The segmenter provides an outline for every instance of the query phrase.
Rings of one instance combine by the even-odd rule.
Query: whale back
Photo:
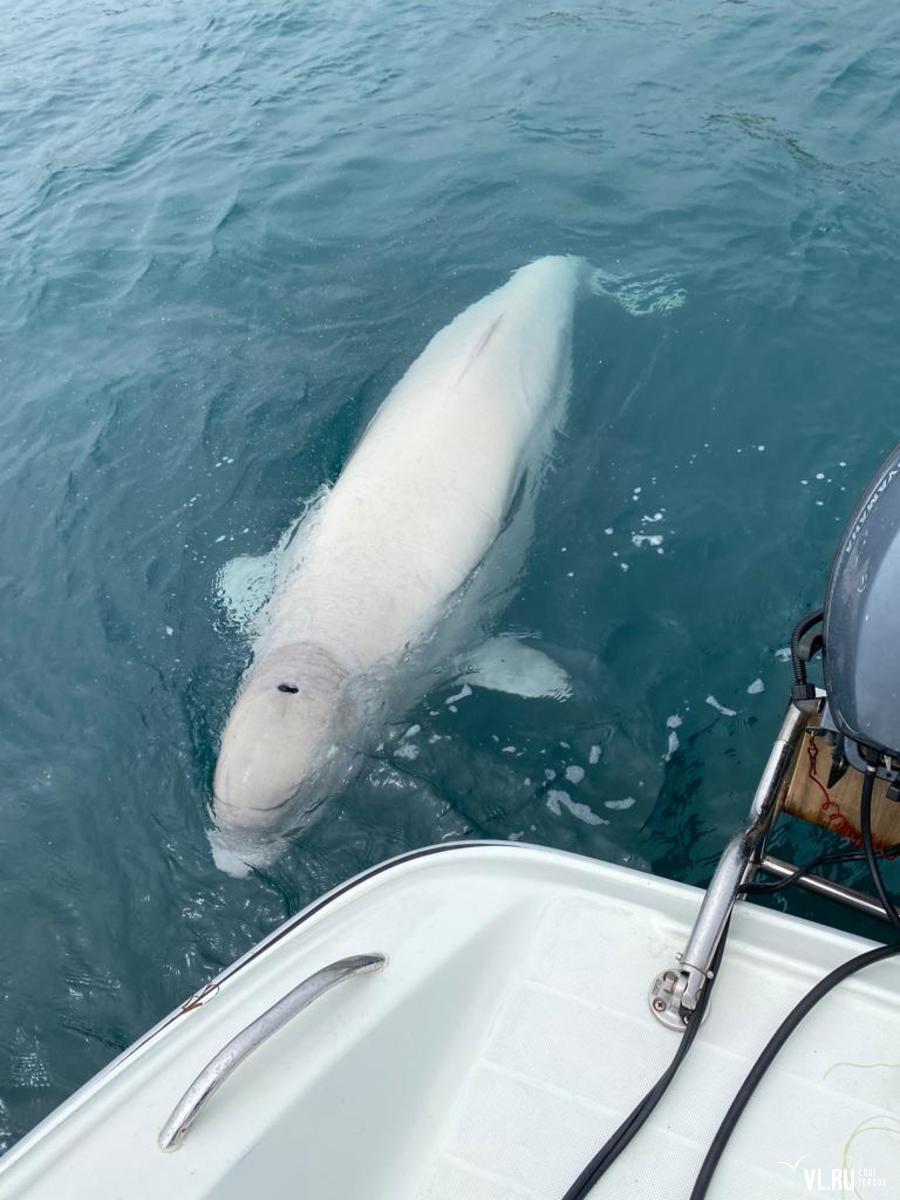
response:
[[[497,538],[525,473],[536,490],[570,386],[572,315],[582,271],[581,259],[549,258],[522,268],[502,287],[470,307],[435,336],[378,410],[314,521],[308,535],[297,541],[296,558],[271,607],[270,635],[290,641],[306,638],[322,642],[353,670],[368,670],[378,661],[400,654],[435,624],[448,597],[457,591]]]

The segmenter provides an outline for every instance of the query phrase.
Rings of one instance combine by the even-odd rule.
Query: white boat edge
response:
[[[556,1197],[673,1055],[678,1037],[652,1019],[646,997],[655,972],[672,964],[704,895],[699,889],[626,868],[517,842],[450,842],[399,855],[341,884],[290,918],[110,1063],[0,1160],[0,1197],[66,1198],[119,1196],[127,1178],[129,1200],[159,1195],[236,1197],[266,1177],[275,1189],[289,1179],[311,1200],[350,1196],[438,1200],[457,1194],[485,1199]],[[672,1171],[671,1191],[686,1191],[710,1133],[756,1053],[796,999],[831,968],[873,943],[745,902],[739,905],[709,1018],[682,1073],[655,1117],[656,1133],[639,1140],[610,1173],[608,1195],[645,1195],[635,1184],[663,1155]],[[748,1113],[722,1181],[729,1197],[810,1195],[804,1179],[783,1166],[803,1157],[825,1171],[838,1167],[847,1139],[889,1106],[888,1081],[870,1069],[847,1081],[842,1063],[881,1063],[886,1034],[897,1040],[896,964],[884,963],[845,985],[799,1032],[765,1086],[770,1103]],[[193,1077],[232,1036],[313,971],[349,953],[386,952],[390,962],[376,988],[350,982],[283,1029],[226,1083],[176,1154],[162,1154],[156,1141],[167,1116]],[[864,1136],[873,1171],[900,1174],[897,1138]],[[827,1045],[836,1084],[810,1076],[808,1065]],[[292,1078],[277,1069],[290,1055]],[[399,1071],[386,1095],[384,1076]],[[533,1129],[523,1150],[521,1126]],[[427,1046],[435,1064],[421,1061]]]

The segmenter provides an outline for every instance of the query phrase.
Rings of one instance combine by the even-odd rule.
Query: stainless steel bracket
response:
[[[880,901],[875,897],[814,874],[800,875],[794,881],[797,886],[816,894],[837,902],[870,916],[889,922],[890,918]],[[759,869],[782,879],[795,876],[797,869],[791,864],[767,854],[759,863]]]
[[[792,704],[788,709],[756,789],[745,826],[731,841],[722,855],[706,892],[684,951],[678,958],[678,964],[658,974],[650,986],[649,1003],[654,1016],[669,1028],[682,1031],[693,1017],[703,988],[711,977],[713,959],[742,885],[751,881],[759,866],[760,853],[766,833],[775,814],[778,798],[806,722],[805,714]]]

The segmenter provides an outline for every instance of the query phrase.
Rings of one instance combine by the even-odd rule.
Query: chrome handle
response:
[[[295,1016],[336,985],[349,977],[382,969],[386,962],[384,954],[367,954],[344,958],[321,969],[300,983],[229,1041],[198,1075],[177,1104],[158,1135],[158,1143],[161,1150],[169,1152],[179,1148],[191,1126],[206,1103],[243,1060]]]

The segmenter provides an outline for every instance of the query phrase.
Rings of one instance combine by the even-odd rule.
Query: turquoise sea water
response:
[[[790,668],[777,657],[796,618],[820,600],[833,544],[860,488],[897,437],[900,366],[896,295],[900,241],[900,15],[882,3],[572,3],[246,2],[39,1],[0,13],[0,655],[0,957],[0,1144],[5,1148],[165,1012],[305,902],[361,868],[413,846],[459,837],[518,837],[612,859],[639,858],[664,875],[701,883],[746,805],[782,712]],[[537,535],[508,622],[557,646],[576,676],[576,698],[562,705],[477,692],[451,711],[442,692],[403,718],[421,727],[414,761],[386,750],[271,871],[235,881],[214,870],[206,837],[214,751],[247,651],[215,600],[216,572],[235,555],[265,553],[318,487],[337,473],[363,423],[435,330],[533,256],[564,251],[642,280],[668,273],[688,294],[683,308],[638,319],[600,298],[579,310],[571,416],[539,507]],[[799,897],[792,910],[845,921]]]

